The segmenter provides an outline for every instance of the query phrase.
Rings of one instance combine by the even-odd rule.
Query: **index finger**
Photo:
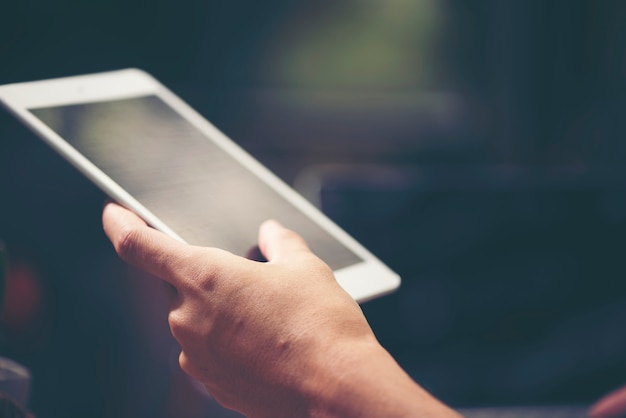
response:
[[[125,261],[162,279],[178,287],[180,269],[184,266],[189,258],[190,246],[176,240],[148,226],[139,216],[127,209],[113,202],[109,202],[104,207],[102,217],[104,231],[112,243],[118,255]]]

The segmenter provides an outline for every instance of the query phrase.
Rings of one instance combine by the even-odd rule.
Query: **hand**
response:
[[[104,207],[103,218],[104,229],[119,255],[128,262],[168,282],[172,288],[169,322],[172,333],[182,348],[179,360],[183,370],[204,384],[217,401],[248,416],[267,417],[342,416],[409,416],[407,412],[433,411],[439,415],[450,412],[413,382],[378,343],[359,307],[337,283],[330,268],[311,252],[302,238],[273,221],[266,222],[260,227],[259,246],[268,263],[255,262],[218,249],[188,246],[150,228],[136,215],[116,204],[110,203]]]
[[[626,386],[625,386],[605,396],[592,406],[589,414],[593,418],[609,418],[626,417]]]

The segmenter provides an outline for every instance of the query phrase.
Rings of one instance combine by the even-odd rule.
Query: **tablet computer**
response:
[[[193,245],[218,247],[246,257],[256,246],[259,225],[266,219],[275,219],[303,236],[313,251],[332,268],[339,283],[358,303],[391,292],[399,286],[400,279],[395,273],[305,199],[150,75],[138,69],[124,70],[0,86],[0,102],[46,142],[112,198],[134,211],[153,227],[173,237]]]

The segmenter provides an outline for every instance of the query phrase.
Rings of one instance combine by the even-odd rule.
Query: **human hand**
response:
[[[615,391],[610,393],[594,404],[590,410],[589,415],[593,418],[609,418],[626,417],[626,386],[625,386]]]
[[[337,283],[330,268],[311,252],[302,238],[273,221],[266,222],[260,228],[259,247],[268,262],[255,262],[218,249],[186,245],[150,228],[136,215],[116,204],[108,203],[103,210],[103,227],[119,255],[128,262],[172,284],[169,322],[172,333],[181,346],[179,361],[183,370],[201,382],[219,403],[250,416],[264,417],[345,416],[408,416],[407,411],[423,412],[431,409],[441,416],[442,410],[450,412],[413,382],[378,343],[359,307]]]

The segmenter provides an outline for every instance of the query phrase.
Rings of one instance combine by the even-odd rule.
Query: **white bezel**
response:
[[[336,271],[335,276],[342,287],[359,303],[395,290],[400,284],[399,277],[361,245],[316,208],[184,102],[147,73],[136,69],[127,69],[118,71],[0,86],[0,101],[21,120],[58,152],[111,197],[135,211],[154,227],[178,239],[182,239],[128,193],[28,110],[34,108],[122,99],[148,95],[157,95],[213,141],[233,156],[347,247],[365,261]]]

